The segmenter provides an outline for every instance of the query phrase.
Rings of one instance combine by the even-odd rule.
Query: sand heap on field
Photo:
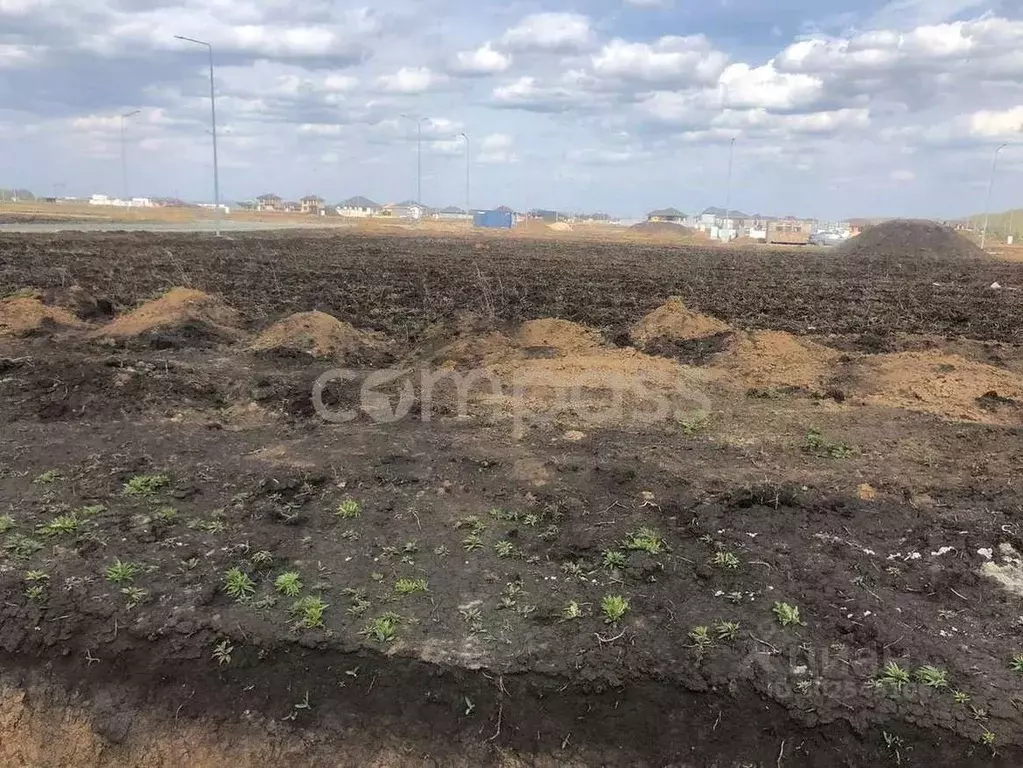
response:
[[[83,328],[87,325],[72,314],[63,308],[48,306],[37,296],[15,296],[0,300],[0,337],[21,337],[48,330]]]
[[[984,251],[951,228],[931,221],[907,220],[898,219],[890,221],[868,228],[860,235],[847,241],[836,248],[836,253],[848,257],[884,257],[894,259],[920,257],[954,260],[963,260],[986,258]]]
[[[861,364],[859,392],[867,402],[936,414],[947,418],[973,420],[982,422],[1023,424],[1023,376],[1000,368],[937,351],[897,353],[864,358]]]
[[[386,338],[381,334],[360,330],[323,312],[313,311],[293,314],[277,322],[257,337],[250,347],[252,351],[263,352],[304,353],[316,358],[359,356],[368,351],[378,350],[386,344]]]
[[[129,313],[117,318],[94,333],[95,337],[128,339],[159,334],[177,335],[195,341],[233,341],[243,336],[241,316],[217,298],[198,290],[178,287],[171,290],[161,298],[146,303]]]
[[[630,329],[630,334],[633,341],[642,346],[659,339],[675,341],[689,341],[707,338],[731,331],[726,323],[713,317],[688,310],[680,297],[671,297],[662,305],[645,316]]]
[[[573,227],[567,222],[558,221],[548,225],[548,229],[558,232],[568,232],[573,231]]]
[[[597,331],[563,319],[541,319],[525,323],[510,333],[490,333],[474,341],[462,339],[445,349],[439,357],[464,372],[475,364],[472,374],[474,383],[469,399],[470,411],[482,412],[496,419],[511,418],[518,424],[555,421],[564,426],[582,426],[663,423],[689,418],[708,407],[703,391],[709,376],[702,370],[679,365],[672,360],[646,355],[631,348],[618,348],[606,345]]]
[[[798,387],[814,391],[821,389],[826,379],[832,374],[841,354],[834,350],[794,336],[786,332],[757,330],[736,335],[725,352],[715,362],[714,367],[726,377],[737,380],[745,386],[758,387]]]
[[[696,234],[696,230],[682,225],[669,222],[658,222],[649,221],[636,224],[628,228],[627,232],[631,234],[636,234],[672,238],[691,238]]]

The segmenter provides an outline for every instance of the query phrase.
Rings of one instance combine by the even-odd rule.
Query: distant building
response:
[[[433,217],[442,220],[466,220],[472,217],[466,211],[456,206],[449,206],[432,213]]]
[[[303,210],[302,203],[295,201],[285,201],[280,204],[280,210],[287,213],[301,213]]]
[[[361,196],[354,196],[338,204],[336,211],[339,216],[350,218],[365,218],[380,215],[382,210],[381,206],[368,198]]]
[[[652,222],[666,222],[678,224],[683,224],[686,218],[684,213],[672,207],[656,210],[647,214],[647,221]]]
[[[767,222],[767,243],[782,244],[804,245],[809,243],[814,230],[814,222],[810,220],[804,220],[792,218],[786,218]]]
[[[413,201],[405,201],[400,203],[383,205],[381,214],[395,218],[418,220],[423,217],[424,207]]]
[[[473,223],[475,227],[483,228],[504,229],[511,229],[515,222],[515,214],[510,209],[504,210],[497,209],[489,211],[477,211],[474,215]]]
[[[283,205],[282,200],[278,195],[271,193],[267,193],[256,197],[257,210],[261,212],[279,212],[283,210]]]
[[[323,198],[315,195],[310,195],[301,198],[300,205],[300,210],[302,214],[320,215],[324,212],[325,202]]]

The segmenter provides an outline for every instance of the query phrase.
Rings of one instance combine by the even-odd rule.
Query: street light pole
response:
[[[422,190],[421,186],[422,178],[422,134],[421,130],[423,122],[429,122],[430,118],[402,114],[401,117],[412,121],[416,124],[417,132],[417,185],[416,204],[422,208]]]
[[[996,148],[993,157],[986,200],[984,222],[980,247],[984,249],[986,241],[986,237],[988,228],[991,200],[997,164],[998,154],[1009,144],[1003,143]]]
[[[212,135],[214,178],[215,230],[218,238],[221,234],[221,217],[219,183],[218,151],[217,140],[214,69],[213,52],[212,45],[207,42],[183,36],[175,35],[176,39],[207,47],[209,55],[210,89],[211,107]]]
[[[730,218],[731,188],[732,179],[735,138],[731,138],[729,149],[728,169],[726,187],[725,225],[727,228]]]
[[[125,120],[141,114],[141,110],[134,110],[120,115],[121,164],[122,176],[122,189],[127,205],[131,207],[131,200],[128,181],[127,155],[126,146]]]
[[[470,182],[471,163],[470,154],[470,140],[467,134],[463,132],[459,134],[459,137],[465,140],[465,149],[466,153],[465,157],[466,163],[465,192],[466,213],[471,219],[472,215],[471,211]]]

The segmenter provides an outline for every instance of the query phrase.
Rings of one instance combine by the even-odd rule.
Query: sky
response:
[[[1009,143],[998,155],[992,210],[1023,206],[1023,0],[481,0],[381,0],[365,5],[357,0],[0,0],[0,187],[26,187],[41,195],[131,194],[213,200],[208,51],[174,35],[203,39],[213,46],[222,199],[245,200],[270,191],[289,199],[315,193],[333,203],[358,194],[385,203],[416,197],[418,151],[422,153],[422,203],[465,206],[467,165],[471,206],[601,211],[628,218],[669,205],[690,213],[729,202],[745,212],[836,219],[857,216],[952,217],[983,210],[997,146]]]

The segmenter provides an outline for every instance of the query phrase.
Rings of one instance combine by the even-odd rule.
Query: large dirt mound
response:
[[[1023,423],[1023,376],[1007,370],[935,350],[875,356],[864,359],[860,368],[858,389],[868,402],[936,414],[950,419],[962,419],[993,423]]]
[[[630,335],[633,341],[640,345],[645,345],[657,339],[665,339],[675,341],[688,341],[706,338],[729,332],[730,328],[726,323],[713,317],[694,312],[687,308],[680,297],[671,297],[662,305],[645,316],[631,328]]]
[[[695,230],[685,226],[668,222],[651,222],[649,221],[636,224],[628,228],[628,233],[683,238],[689,238],[694,236]]]
[[[95,337],[126,340],[137,338],[147,338],[153,341],[164,340],[169,346],[234,341],[243,336],[241,316],[217,298],[198,290],[178,287],[171,290],[162,297],[144,304],[126,315],[119,317],[95,332]]]
[[[730,344],[728,350],[715,361],[714,367],[731,377],[735,377],[747,386],[766,387],[798,387],[812,391],[819,390],[832,373],[841,355],[838,351],[796,337],[786,332],[758,330],[737,335]]]
[[[249,349],[259,352],[302,353],[317,358],[348,357],[362,357],[365,353],[382,349],[387,340],[380,334],[360,330],[351,325],[323,312],[312,311],[293,314],[279,321],[260,334]]]
[[[85,327],[84,323],[63,308],[46,306],[38,296],[15,296],[0,300],[0,337],[15,337],[26,336],[42,332],[48,329],[54,330]]]
[[[512,418],[517,425],[555,422],[565,426],[628,425],[692,419],[710,407],[703,392],[709,376],[705,371],[680,365],[675,361],[645,354],[632,348],[619,348],[606,345],[598,331],[566,320],[549,318],[526,322],[510,333],[468,334],[440,351],[434,359],[446,369],[472,370],[474,381],[468,404],[495,419]]]
[[[847,241],[835,249],[837,254],[852,257],[886,257],[890,258],[921,257],[955,260],[986,258],[984,251],[951,228],[931,221],[913,220],[893,220],[868,228],[858,236]]]

